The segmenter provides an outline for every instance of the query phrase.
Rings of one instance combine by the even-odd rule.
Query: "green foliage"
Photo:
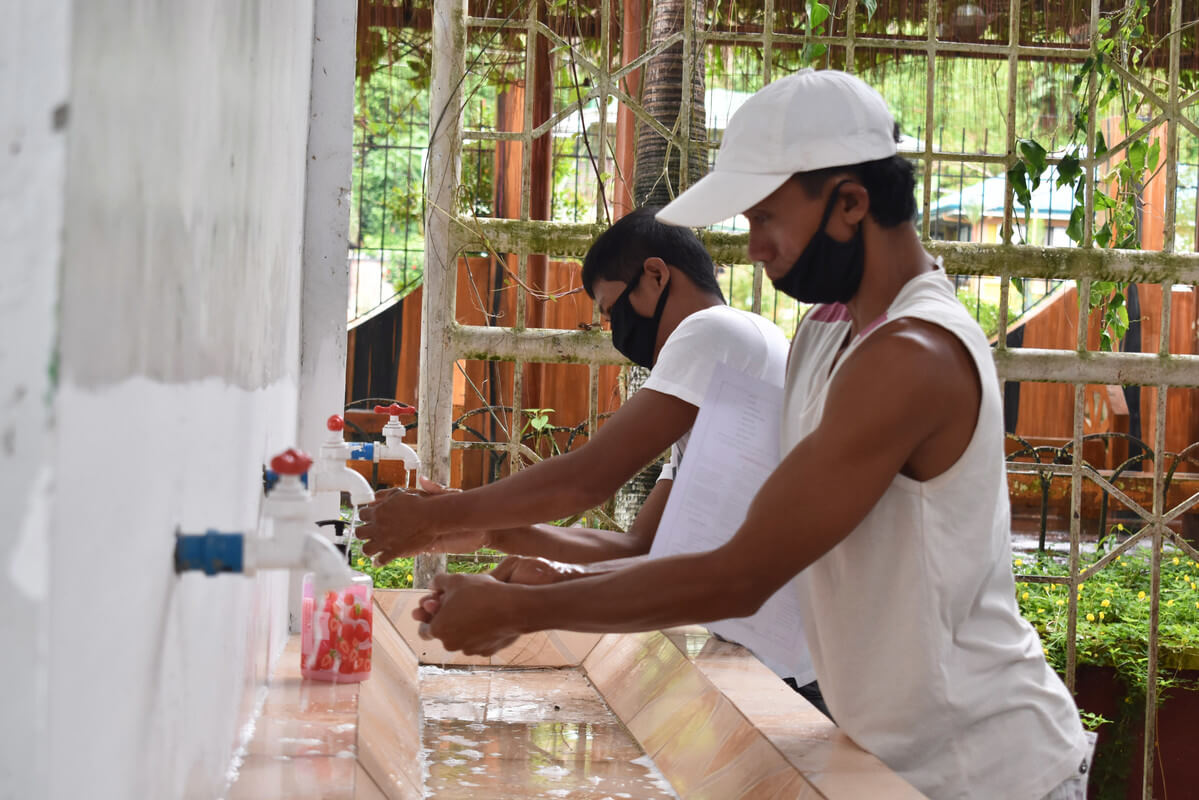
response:
[[[1148,641],[1151,603],[1150,562],[1148,551],[1138,548],[1121,556],[1079,587],[1078,595],[1077,663],[1113,667],[1129,691],[1129,702],[1145,695],[1147,689]],[[1167,548],[1161,567],[1159,606],[1159,695],[1169,688],[1184,686],[1184,682],[1169,665],[1199,652],[1199,564],[1173,548]],[[1021,574],[1068,576],[1068,565],[1048,553],[1015,558],[1017,600],[1022,614],[1038,630],[1049,662],[1060,672],[1065,671],[1069,590],[1065,585],[1020,581]],[[1084,569],[1099,558],[1093,553],[1082,556]]]
[[[733,307],[748,311],[752,310],[753,288],[753,267],[746,265],[717,266],[717,280],[729,304]],[[774,289],[767,278],[763,277],[761,304],[761,315],[773,321],[788,338],[794,331],[801,314],[801,308],[797,302]]]
[[[1148,0],[1128,0],[1121,10],[1098,19],[1097,54],[1083,61],[1071,84],[1075,93],[1094,90],[1097,98],[1097,115],[1107,115],[1110,107],[1119,104],[1125,131],[1137,132],[1138,116],[1149,101],[1132,93],[1112,64],[1116,63],[1134,73],[1151,45],[1144,23],[1149,10]],[[1101,247],[1141,249],[1139,194],[1142,186],[1156,170],[1160,156],[1159,142],[1147,143],[1148,130],[1141,130],[1142,136],[1129,144],[1125,153],[1106,176],[1098,176],[1093,191],[1094,213],[1094,243]],[[1085,235],[1085,204],[1086,174],[1082,167],[1083,151],[1090,121],[1088,110],[1079,110],[1074,116],[1072,144],[1061,158],[1057,186],[1073,186],[1076,204],[1065,233],[1074,241],[1081,243]],[[1101,351],[1117,350],[1130,324],[1126,304],[1125,283],[1097,282],[1092,285],[1089,300],[1091,311],[1099,313]],[[1033,139],[1018,139],[1015,159],[1007,172],[1016,196],[1025,204],[1027,226],[1029,198],[1049,164],[1045,148]],[[1107,154],[1107,146],[1101,131],[1096,130],[1095,159]],[[1115,184],[1114,195],[1107,194],[1102,188]]]
[[[361,542],[355,540],[351,545],[351,565],[353,569],[368,575],[372,578],[374,589],[398,589],[413,588],[414,558],[399,558],[381,565],[373,565],[361,552]],[[451,559],[447,561],[447,573],[480,573],[489,571],[494,565],[494,560],[501,558],[503,554],[496,550],[482,549],[478,553],[485,557],[481,560],[471,559]],[[490,555],[496,558],[485,558]]]
[[[999,304],[981,300],[973,287],[968,286],[957,289],[957,298],[975,318],[988,338],[998,333]],[[1009,323],[1018,316],[1021,305],[1020,297],[1009,297],[1008,316]]]
[[[1148,684],[1148,646],[1151,604],[1151,565],[1148,551],[1138,547],[1109,564],[1079,587],[1076,644],[1077,665],[1113,668],[1126,693],[1113,721],[1082,709],[1083,722],[1091,731],[1110,723],[1109,734],[1096,757],[1091,782],[1102,798],[1123,798],[1132,763],[1139,759],[1138,736],[1143,725]],[[1166,549],[1161,566],[1159,602],[1159,635],[1157,703],[1165,702],[1169,690],[1196,690],[1199,686],[1178,674],[1177,665],[1199,654],[1199,564],[1173,548]],[[1060,673],[1064,673],[1067,661],[1069,586],[1021,581],[1022,574],[1068,576],[1068,566],[1048,553],[1015,558],[1016,594],[1020,611],[1039,633],[1047,660]],[[1108,541],[1100,542],[1099,554],[1084,554],[1082,568],[1087,568],[1107,549]],[[1123,524],[1113,527],[1113,534],[1124,533]]]

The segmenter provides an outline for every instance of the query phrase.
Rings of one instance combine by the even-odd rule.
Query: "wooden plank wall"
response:
[[[1027,382],[1021,385],[1017,433],[1025,438],[1069,440],[1073,425],[1073,391],[1071,385]],[[1030,348],[1073,349],[1076,337],[1078,315],[1077,291],[1070,287],[1026,322],[1023,345]],[[1167,451],[1176,452],[1199,439],[1199,389],[1173,388],[1168,390],[1166,441]],[[1175,354],[1199,354],[1199,288],[1179,287],[1172,294],[1170,349]],[[1138,285],[1142,338],[1140,351],[1154,353],[1158,347],[1162,305],[1160,285]],[[1084,429],[1087,433],[1110,430],[1113,416],[1108,386],[1087,385]],[[1156,417],[1156,390],[1148,386],[1141,391],[1140,404],[1143,437],[1151,446]],[[1098,350],[1099,334],[1097,323],[1092,318],[1088,332],[1088,347]]]
[[[455,316],[460,324],[512,326],[515,315],[516,284],[491,257],[460,258]],[[381,316],[375,332],[366,335],[364,326],[350,331],[349,353],[353,354],[367,343],[357,340],[360,335],[372,336],[371,348],[388,348],[394,332],[399,356],[394,377],[394,399],[414,403],[418,388],[422,291],[418,288]],[[525,364],[522,408],[553,408],[549,421],[556,426],[574,426],[587,420],[589,401],[588,369],[587,365]],[[530,280],[529,285],[542,286],[557,300],[528,298],[527,326],[572,329],[591,323],[594,302],[582,290],[578,262],[547,261],[542,274]],[[454,377],[455,419],[490,405],[511,406],[514,366],[511,362],[464,361]],[[489,471],[487,452],[455,450],[452,463],[452,485],[467,487],[481,485]],[[487,440],[506,440],[511,419],[508,412],[480,413],[468,415],[463,421]],[[620,406],[619,367],[608,366],[600,368],[598,414],[610,413]],[[354,367],[347,372],[347,404],[363,398],[354,396]],[[384,362],[381,358],[350,359],[361,369]],[[481,438],[459,430],[453,436],[458,441],[477,441]],[[568,436],[562,433],[555,437],[560,449],[566,449]],[[574,438],[575,448],[586,441],[585,434]],[[541,265],[530,263],[530,274]],[[547,442],[542,445],[546,455],[550,449]]]

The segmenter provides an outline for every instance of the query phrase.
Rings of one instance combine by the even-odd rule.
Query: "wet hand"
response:
[[[554,583],[567,579],[567,565],[541,558],[518,556],[507,556],[489,573],[495,580],[507,583],[529,585],[542,585]]]
[[[413,614],[414,618],[422,621],[422,634],[440,639],[446,650],[460,651],[467,655],[489,656],[513,643],[520,635],[519,630],[506,618],[504,594],[509,588],[489,575],[459,574],[440,574],[434,579],[433,592],[423,598]]]

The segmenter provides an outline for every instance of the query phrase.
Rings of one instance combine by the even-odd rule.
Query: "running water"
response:
[[[578,798],[582,800],[655,800],[679,797],[579,670],[539,669],[447,669],[421,666],[423,764],[425,796],[431,798],[471,798],[477,800],[496,798]]]

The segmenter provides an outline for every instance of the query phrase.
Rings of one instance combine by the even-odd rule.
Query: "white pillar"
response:
[[[297,431],[298,445],[316,457],[323,437],[327,416],[344,411],[347,352],[347,310],[349,294],[348,245],[354,99],[356,20],[357,3],[342,0],[316,0],[315,13],[306,175],[301,308],[301,349]],[[293,633],[299,630],[300,576],[293,574],[289,606]],[[321,495],[325,507],[317,509],[320,518],[336,518],[340,509],[334,497]]]

